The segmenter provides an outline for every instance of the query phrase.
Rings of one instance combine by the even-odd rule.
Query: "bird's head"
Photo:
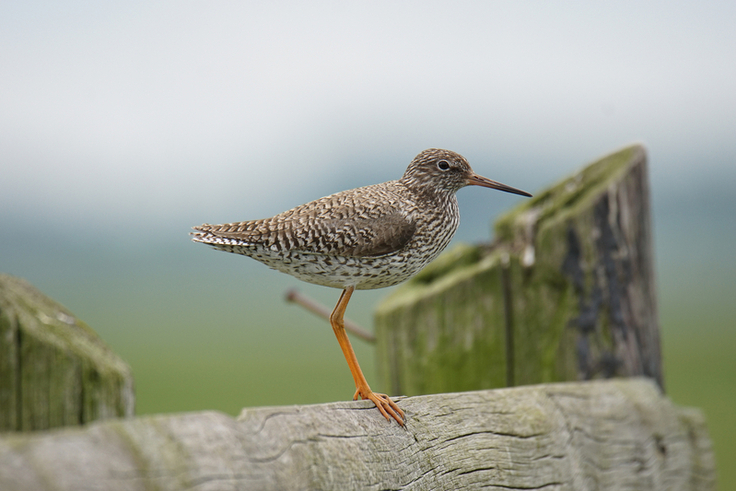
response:
[[[467,160],[462,156],[452,151],[432,148],[423,151],[416,156],[406,170],[400,181],[408,187],[421,191],[430,191],[442,193],[453,193],[468,185],[477,185],[529,197],[532,197],[529,193],[486,178],[474,173]]]

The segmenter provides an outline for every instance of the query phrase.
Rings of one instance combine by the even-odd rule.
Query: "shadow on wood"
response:
[[[132,420],[113,420],[39,434],[11,434],[0,437],[0,490],[113,490],[342,489],[471,489],[475,488],[588,490],[593,489],[714,490],[714,458],[701,412],[677,408],[647,379],[618,380],[554,384],[487,391],[423,396],[398,399],[408,417],[406,429],[388,422],[366,401],[318,405],[245,409],[238,419],[214,412],[145,417]]]

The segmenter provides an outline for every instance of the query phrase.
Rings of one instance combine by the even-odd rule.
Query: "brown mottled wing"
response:
[[[232,246],[263,246],[274,252],[289,250],[304,253],[358,257],[386,255],[398,251],[410,241],[416,231],[416,222],[397,212],[393,211],[373,217],[336,218],[329,216],[294,217],[281,215],[268,219],[217,225],[203,225],[195,228],[194,240],[215,246],[224,244]]]
[[[393,213],[376,218],[365,218],[349,220],[341,220],[327,221],[324,225],[328,232],[328,241],[324,241],[324,246],[328,249],[330,254],[355,257],[380,256],[396,252],[403,248],[412,238],[416,229],[416,223],[397,213]]]
[[[334,194],[297,207],[270,218],[258,220],[220,225],[204,225],[194,229],[199,231],[194,234],[193,240],[215,246],[255,248],[265,248],[276,254],[291,251],[303,253],[358,257],[387,255],[397,251],[410,242],[416,230],[416,223],[406,210],[413,207],[400,193],[391,188],[396,186],[395,181],[382,184],[365,187]]]

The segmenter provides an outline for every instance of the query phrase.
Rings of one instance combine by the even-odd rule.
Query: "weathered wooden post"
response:
[[[21,431],[40,430],[69,425],[77,425],[100,419],[133,415],[134,409],[133,379],[130,368],[102,342],[95,332],[60,305],[47,297],[22,279],[0,274],[0,431]]]
[[[600,377],[646,375],[663,384],[654,279],[649,195],[645,150],[637,144],[603,158],[518,206],[496,222],[496,241],[490,245],[460,246],[445,254],[382,303],[376,313],[377,354],[384,384],[392,394],[422,394]]]

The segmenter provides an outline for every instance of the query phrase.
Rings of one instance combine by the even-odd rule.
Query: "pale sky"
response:
[[[400,177],[411,158],[426,147],[445,147],[465,155],[478,173],[533,192],[593,159],[632,142],[641,141],[650,149],[653,179],[674,192],[685,193],[690,180],[709,174],[734,176],[736,148],[736,4],[732,2],[154,2],[140,2],[3,2],[0,6],[0,209],[7,217],[82,229],[92,220],[115,233],[132,226],[154,229],[158,223],[176,218],[196,223],[260,218],[332,192]]]

